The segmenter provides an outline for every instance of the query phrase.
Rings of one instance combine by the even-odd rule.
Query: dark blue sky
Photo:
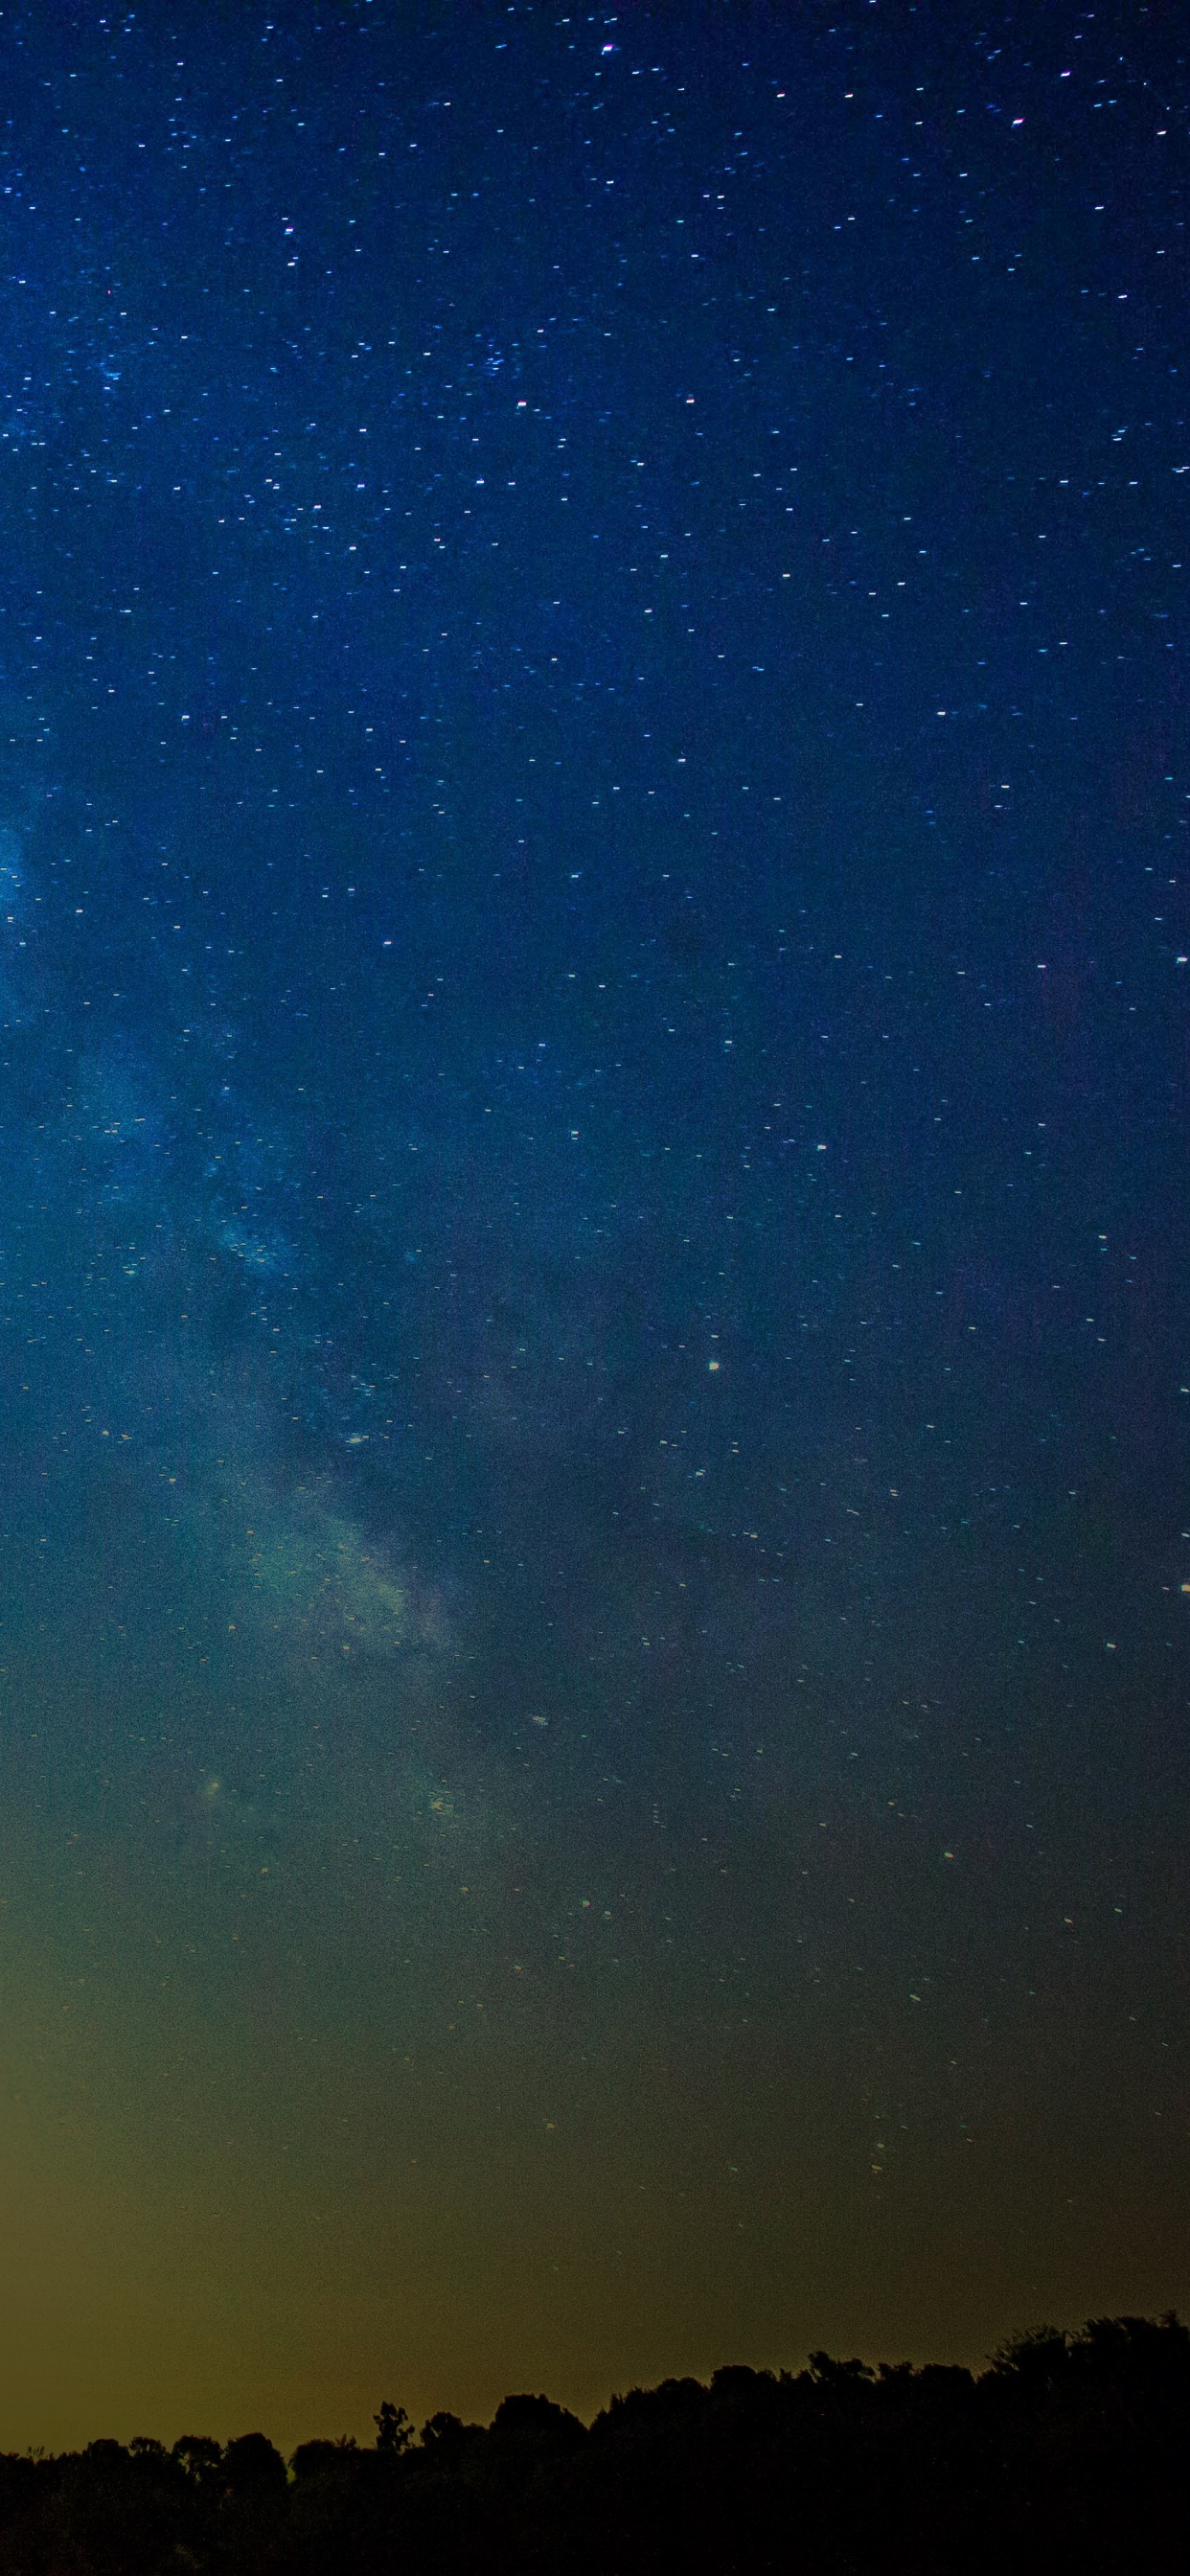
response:
[[[5,2443],[258,2417],[281,2438],[366,2421],[379,2396],[481,2409],[521,2380],[585,2407],[632,2379],[844,2345],[976,2358],[1014,2328],[1190,2296],[1179,2190],[1185,2131],[1187,1333],[1186,68],[1170,13],[1151,9],[390,7],[5,12],[0,283],[0,1014],[2,1026],[3,2052],[20,2320],[38,2360],[3,2390]]]

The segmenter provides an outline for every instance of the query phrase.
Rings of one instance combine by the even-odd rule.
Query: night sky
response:
[[[591,2413],[613,2388],[734,2360],[797,2368],[810,2348],[976,2361],[1022,2327],[1190,2301],[1187,2147],[1188,751],[1180,690],[1189,475],[1186,66],[1167,6],[692,5],[591,12],[481,0],[218,0],[130,9],[19,3],[0,17],[0,1420],[0,2229],[0,2445],[152,2432],[366,2433],[380,2399],[481,2415],[524,2386]]]

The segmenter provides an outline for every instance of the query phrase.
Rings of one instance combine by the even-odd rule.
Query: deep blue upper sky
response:
[[[182,2127],[160,2228],[237,2138],[249,2198],[310,2155],[292,2226],[335,2229],[328,2281],[371,2280],[370,2210],[437,2159],[439,2231],[525,2245],[515,2333],[461,2250],[439,2343],[410,2325],[403,2388],[475,2405],[522,2369],[582,2403],[609,2378],[849,2336],[973,2352],[1032,2315],[1186,2296],[1166,2159],[1185,2127],[1184,1958],[1170,1921],[1185,1856],[1187,1299],[1186,72],[1169,15],[1153,9],[319,7],[5,12],[0,221],[0,664],[2,1501],[9,1579],[0,1683],[13,1870],[14,2095],[40,2066],[30,2172],[51,2133],[126,2206]],[[243,2400],[304,2432],[318,2391],[350,2413],[398,2350],[377,2323],[358,2384],[288,2243]],[[464,2226],[469,2123],[511,2122],[508,2166]],[[145,2329],[111,2286],[94,2303],[139,2403]],[[530,2190],[516,2161],[521,2112],[577,2164]],[[160,2016],[185,2023],[168,2114],[151,2078]],[[340,2097],[371,2087],[356,2160],[328,2144]],[[304,2072],[310,2027],[343,2049],[335,2083]],[[212,2389],[245,2348],[234,2324],[208,2333]],[[623,2287],[625,2193],[649,2203]],[[690,2194],[708,2252],[689,2289]],[[207,2384],[167,2372],[183,2414]]]

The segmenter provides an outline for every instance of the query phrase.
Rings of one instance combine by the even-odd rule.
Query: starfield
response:
[[[1190,1461],[1187,46],[1169,7],[916,0],[679,0],[588,10],[557,0],[7,0],[0,14],[0,2435],[13,2566],[65,2569],[159,2516],[165,2566],[292,2555],[509,2551],[643,2570],[654,2505],[689,2564],[899,2564],[1015,2564],[1043,2530],[1055,2563],[1163,2565],[1185,2339],[1160,2317],[1190,2313],[1186,1924]],[[488,2429],[375,2452],[378,2406]]]

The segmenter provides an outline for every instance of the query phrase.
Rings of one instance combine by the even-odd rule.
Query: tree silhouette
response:
[[[386,2400],[381,2405],[373,2419],[376,2426],[376,2450],[389,2458],[401,2455],[409,2448],[414,2436],[414,2428],[404,2408]]]
[[[510,2394],[485,2429],[442,2410],[416,2436],[405,2409],[383,2400],[372,2447],[348,2438],[303,2442],[289,2465],[261,2432],[227,2443],[185,2434],[169,2449],[147,2434],[125,2446],[106,2437],[58,2458],[0,2456],[0,2576],[555,2576],[822,2576],[1173,2576],[1190,2563],[1190,2334],[1173,2313],[1092,2319],[1077,2333],[1043,2326],[1003,2344],[980,2375],[950,2365],[868,2364],[816,2352],[797,2373],[723,2365],[709,2382],[679,2378],[613,2398],[590,2428],[544,2394]]]

